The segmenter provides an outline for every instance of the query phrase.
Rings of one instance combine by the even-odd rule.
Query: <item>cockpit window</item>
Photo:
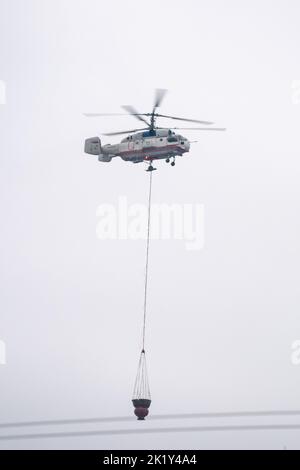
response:
[[[167,142],[177,142],[178,140],[176,136],[174,135],[170,136],[169,136],[167,140],[169,141]]]
[[[156,131],[154,130],[150,130],[148,131],[143,133],[143,136],[144,138],[156,136]]]

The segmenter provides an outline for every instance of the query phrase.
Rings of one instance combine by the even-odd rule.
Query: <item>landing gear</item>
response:
[[[173,168],[175,165],[175,157],[171,157],[173,158],[173,162],[172,160],[171,165]],[[170,158],[168,158],[164,161],[166,161],[166,163],[170,163]]]

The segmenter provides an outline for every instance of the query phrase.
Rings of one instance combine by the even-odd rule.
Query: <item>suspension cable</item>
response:
[[[146,328],[147,306],[148,283],[148,276],[149,254],[150,239],[151,221],[151,210],[152,188],[152,171],[150,171],[149,193],[148,204],[148,218],[147,235],[146,256],[145,275],[144,298],[144,304],[143,323],[142,346],[142,353],[145,353],[145,340]]]

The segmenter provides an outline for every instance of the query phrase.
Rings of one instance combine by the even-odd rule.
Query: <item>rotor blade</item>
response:
[[[206,125],[210,125],[214,124],[213,122],[203,121],[191,119],[177,117],[165,115],[157,114],[155,114],[157,118],[158,117],[168,118],[170,119],[182,121],[194,123],[197,123]]]
[[[126,110],[129,114],[134,116],[139,120],[143,122],[149,126],[150,128],[150,124],[142,117],[144,114],[138,113],[136,109],[132,106],[128,105],[125,105],[121,107]]]
[[[182,130],[193,130],[210,131],[225,131],[228,129],[224,128],[184,128],[186,127],[181,128],[177,127],[172,127],[174,128],[165,128],[165,129]],[[158,128],[161,129],[163,128]]]
[[[159,108],[167,92],[167,90],[165,89],[156,89],[155,96],[154,107],[154,111],[158,106]]]
[[[118,135],[129,134],[141,131],[147,130],[150,128],[146,127],[148,128],[136,129],[130,130],[117,132],[105,133],[101,134],[103,135],[106,136],[114,136]]]
[[[89,117],[93,117],[110,116],[127,116],[127,114],[125,113],[84,113],[84,116]]]

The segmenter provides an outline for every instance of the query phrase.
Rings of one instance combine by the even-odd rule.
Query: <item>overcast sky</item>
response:
[[[121,104],[133,104],[144,113],[150,111],[156,86],[170,89],[161,109],[162,113],[212,121],[228,129],[226,133],[183,133],[188,139],[200,141],[173,169],[161,161],[153,177],[153,203],[203,204],[205,212],[205,244],[203,250],[189,251],[182,240],[159,240],[151,242],[147,350],[153,414],[279,409],[299,409],[300,366],[291,364],[291,344],[300,338],[299,302],[300,108],[299,16],[300,8],[298,0],[210,0],[121,1],[81,0],[0,0],[0,80],[6,84],[6,104],[0,104],[1,273],[0,339],[6,343],[7,364],[0,366],[0,422],[107,416],[126,416],[132,414],[131,398],[140,348],[145,252],[144,240],[103,241],[96,237],[98,205],[105,203],[117,205],[120,197],[126,197],[129,204],[146,204],[149,179],[143,164],[134,165],[115,158],[109,165],[83,153],[84,139],[110,131],[134,128],[139,124],[131,117],[87,119],[83,112],[119,112]],[[0,448],[268,448],[299,447],[300,432],[273,432],[148,435],[0,442]],[[158,422],[137,423],[134,419],[123,428],[158,427]],[[291,419],[254,421],[263,423],[296,422]],[[118,143],[118,138],[103,138],[103,143]],[[236,419],[232,424],[254,422]],[[209,424],[198,419],[193,425]],[[219,419],[210,424],[224,424]],[[183,420],[178,425],[193,424]]]

